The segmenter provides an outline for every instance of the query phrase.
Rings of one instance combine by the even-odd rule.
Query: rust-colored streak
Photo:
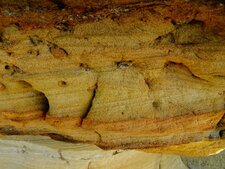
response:
[[[171,0],[164,3],[162,0],[162,3],[156,2],[147,3],[142,0],[133,0],[121,1],[113,0],[105,2],[106,1],[77,1],[65,0],[61,2],[66,5],[62,9],[57,7],[57,5],[53,5],[47,1],[43,1],[39,0],[35,6],[23,6],[19,4],[6,4],[8,3],[0,4],[0,28],[12,24],[16,24],[23,29],[44,28],[48,28],[53,27],[60,28],[60,25],[72,26],[77,24],[77,23],[97,21],[107,17],[113,19],[126,15],[131,12],[136,11],[142,12],[151,10],[152,12],[156,12],[161,14],[165,19],[169,19],[173,22],[177,24],[183,23],[187,23],[193,20],[197,20],[204,23],[207,30],[213,31],[222,35],[225,35],[225,14],[225,8],[223,3],[215,2],[204,3],[200,1],[189,1],[187,2],[175,0]]]
[[[209,130],[215,128],[217,124],[221,119],[225,112],[221,111],[216,113],[214,112],[199,114],[194,116],[192,115],[185,115],[177,116],[165,119],[147,119],[131,120],[127,121],[111,122],[101,122],[93,121],[89,119],[84,119],[82,126],[83,128],[88,129],[102,131],[130,132],[145,133],[154,133],[161,134],[178,132],[182,132],[198,130],[204,131],[205,130]]]

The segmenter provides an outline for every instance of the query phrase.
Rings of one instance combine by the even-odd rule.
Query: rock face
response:
[[[122,2],[114,0],[108,1],[106,5],[100,1],[93,2],[73,1],[43,1],[33,2],[24,0],[19,4],[15,1],[0,1],[0,95],[0,129],[3,134],[14,134],[49,135],[56,134],[73,141],[90,142],[107,149],[115,148],[126,149],[141,149],[146,151],[163,152],[172,152],[191,155],[208,155],[224,148],[225,108],[225,12],[223,3],[212,1],[205,2],[199,1],[150,1],[130,0]],[[209,147],[206,152],[204,149],[205,145]]]
[[[71,169],[103,169],[107,168],[112,169],[133,169],[142,168],[155,169],[160,167],[162,169],[168,169],[172,167],[179,169],[188,169],[186,165],[182,162],[181,157],[175,155],[171,155],[153,154],[141,152],[133,150],[112,150],[104,151],[97,147],[93,145],[87,144],[79,144],[63,143],[49,139],[48,137],[35,137],[22,136],[18,137],[5,137],[4,139],[0,139],[0,147],[1,153],[0,157],[1,167],[4,168],[11,168],[24,169],[24,166],[31,169],[47,168],[50,169],[60,169],[64,168]],[[192,162],[185,158],[186,162]],[[194,158],[190,160],[196,160]]]
[[[23,169],[26,167],[30,169],[48,168],[49,169],[60,169],[64,168],[71,169],[103,169],[107,168],[112,169],[137,169],[141,168],[156,169],[168,169],[172,168],[181,169],[220,169],[225,167],[224,158],[224,151],[219,154],[206,157],[190,157],[166,154],[160,154],[146,153],[135,150],[103,150],[94,145],[79,143],[70,143],[55,141],[45,136],[6,136],[0,139],[0,160],[2,168],[12,168]]]

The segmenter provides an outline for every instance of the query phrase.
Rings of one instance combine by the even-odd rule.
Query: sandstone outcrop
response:
[[[42,1],[34,2],[24,0],[20,2],[2,0],[0,10],[0,130],[2,134],[56,135],[69,140],[95,144],[106,149],[140,149],[144,151],[161,152],[170,152],[189,155],[206,155],[215,153],[225,147],[224,137],[225,119],[225,8],[223,3],[218,1],[147,1],[133,0],[121,1],[113,0],[105,2],[99,1]],[[203,149],[207,146],[207,150]]]

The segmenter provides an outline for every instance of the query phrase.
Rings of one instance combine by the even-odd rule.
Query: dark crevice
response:
[[[134,63],[130,60],[126,61],[122,61],[116,62],[117,67],[121,69],[127,68],[131,66],[131,65]]]
[[[59,158],[63,161],[65,161],[68,165],[69,163],[69,161],[63,156],[62,151],[61,149],[58,150]]]
[[[202,58],[196,53],[193,54],[199,59],[202,60]]]
[[[17,130],[14,126],[5,125],[7,126],[5,126],[0,128],[0,133],[6,134],[9,135],[17,135],[22,134],[18,131]]]
[[[213,77],[225,79],[225,75],[213,75]]]
[[[42,94],[44,98],[42,104],[44,105],[43,108],[43,113],[44,111],[43,116],[44,121],[46,117],[48,112],[49,112],[49,109],[50,107],[48,99],[45,94],[39,91],[41,94],[41,96]]]
[[[31,36],[33,37],[30,36],[29,38],[32,44],[35,46],[39,45],[43,43],[43,40],[37,36]]]
[[[118,154],[123,153],[123,151],[122,151],[117,150],[113,152],[112,155],[114,156]]]
[[[93,94],[90,100],[89,105],[86,111],[83,115],[81,125],[82,126],[83,119],[85,119],[89,113],[93,104],[94,99],[96,94],[96,91],[98,87],[97,83],[96,82],[94,89],[93,90]]]
[[[24,74],[25,72],[21,69],[15,65],[11,64],[6,64],[4,68],[6,69],[4,70],[10,71],[10,75],[19,74]]]
[[[69,54],[68,53],[65,49],[61,48],[57,45],[52,43],[50,43],[49,45],[48,43],[50,53],[52,54],[54,58],[58,59],[62,59],[67,58]]]
[[[159,162],[158,169],[162,169],[161,164],[161,159]]]
[[[223,138],[221,139],[225,138],[225,130],[221,130],[220,132],[219,130],[219,134],[220,138]]]
[[[173,19],[171,19],[171,21],[172,25],[177,26],[177,24],[175,20]],[[167,18],[168,20],[168,17]]]
[[[164,68],[175,67],[177,67],[184,70],[189,73],[192,77],[199,80],[208,82],[208,81],[200,77],[195,75],[189,68],[188,66],[187,66],[183,63],[179,62],[179,63],[171,61],[169,61],[165,63]]]
[[[181,159],[182,163],[188,168],[186,169],[192,169],[189,165],[189,164],[184,161],[182,157]]]
[[[102,142],[102,138],[101,134],[97,131],[94,131],[99,137],[98,143],[101,143]]]
[[[173,44],[175,43],[175,38],[173,33],[171,32],[168,33],[160,36],[159,36],[154,40],[152,40],[154,41],[150,43],[150,46],[153,47],[160,45],[164,45]]]
[[[148,88],[151,89],[152,83],[152,81],[148,78],[144,78],[144,80]]]
[[[87,169],[90,169],[90,166],[92,162],[90,160],[87,166]]]
[[[62,10],[62,9],[66,8],[66,4],[64,4],[62,0],[51,0],[53,3],[57,5],[58,9]]]
[[[37,92],[40,92],[41,96],[42,94],[44,98],[42,103],[43,105],[43,118],[45,121],[48,111],[49,113],[49,109],[50,107],[48,99],[45,94],[39,91]]]
[[[193,25],[198,25],[202,27],[205,25],[203,21],[197,20],[196,19],[192,19],[188,24]]]
[[[4,41],[3,38],[3,34],[4,33],[0,32],[0,43]]]
[[[24,80],[19,80],[18,83],[19,83],[25,88],[32,88],[32,85],[26,81]]]
[[[39,93],[37,94],[43,97],[42,103],[41,101],[42,106],[42,110],[40,111],[43,111],[43,119],[45,120],[48,110],[49,112],[49,107],[50,107],[48,99],[44,93],[40,91],[39,91],[34,88],[33,87],[30,83],[24,80],[20,80],[17,82],[21,83],[24,87],[29,88],[31,88],[35,91]]]
[[[224,121],[225,117],[225,113],[223,116],[217,124],[218,125],[216,125],[218,129],[223,129],[224,128],[225,130],[225,119]]]
[[[75,139],[69,136],[63,135],[62,135],[54,133],[50,133],[48,134],[47,134],[50,138],[54,140],[61,141],[69,143],[79,143],[79,141],[75,140],[73,140]]]

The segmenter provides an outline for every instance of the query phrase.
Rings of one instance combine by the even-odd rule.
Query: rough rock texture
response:
[[[0,129],[3,134],[56,134],[73,141],[90,142],[105,148],[138,149],[157,152],[169,152],[192,155],[206,155],[215,153],[225,147],[224,137],[225,121],[224,115],[225,111],[225,14],[224,4],[219,1],[151,1],[129,0],[121,2],[115,0],[107,1],[107,5],[99,1],[90,2],[76,1],[28,1],[24,0],[20,2],[0,0],[0,17]]]
[[[49,139],[48,137],[33,137],[21,136],[19,137],[7,137],[3,139],[0,139],[0,149],[1,153],[0,157],[1,167],[4,168],[9,168],[24,169],[25,167],[31,169],[38,169],[42,168],[55,169],[60,169],[64,168],[71,169],[116,169],[136,169],[140,168],[142,169],[146,168],[151,169],[155,169],[159,168],[164,169],[174,168],[181,169],[188,169],[179,156],[173,155],[152,154],[148,153],[141,152],[133,150],[114,150],[104,151],[97,147],[93,145],[87,144],[79,144],[63,143]]]
[[[197,169],[216,169],[225,168],[224,157],[224,153],[225,155],[224,151],[219,154],[215,155],[214,155],[207,157],[193,157],[195,158],[187,157],[182,157],[182,160],[185,165],[189,168],[192,169],[192,168]]]
[[[169,168],[178,169],[221,169],[225,167],[224,158],[225,155],[223,151],[219,154],[206,157],[188,157],[175,155],[146,153],[134,150],[108,150],[106,151],[101,149],[96,146],[89,144],[78,143],[74,144],[56,141],[54,141],[48,137],[44,136],[6,136],[0,139],[0,159],[1,167],[11,169],[15,168],[18,169],[25,169],[23,168],[36,169],[44,168],[53,169],[60,169],[64,168],[71,169],[142,169],[171,169]]]

